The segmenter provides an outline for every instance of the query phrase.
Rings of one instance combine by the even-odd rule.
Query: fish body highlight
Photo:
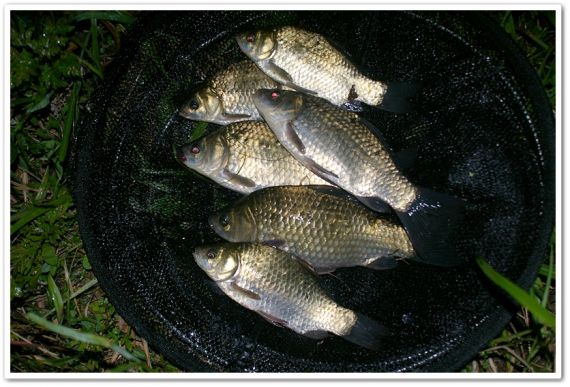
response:
[[[197,248],[194,253],[194,258],[198,265],[219,287],[225,294],[244,307],[258,313],[273,324],[290,329],[297,333],[308,337],[321,339],[331,334],[337,335],[358,345],[375,350],[380,349],[381,341],[386,332],[378,323],[351,310],[338,305],[319,285],[314,276],[286,252],[267,246],[256,244],[236,244],[225,243]]]
[[[260,112],[283,146],[300,162],[322,178],[352,194],[372,210],[384,210],[385,202],[395,211],[407,232],[419,259],[426,263],[442,266],[454,266],[463,262],[457,255],[451,237],[452,230],[462,219],[464,207],[463,201],[453,196],[416,186],[406,178],[396,166],[390,149],[381,138],[373,133],[378,130],[354,113],[339,108],[323,99],[293,91],[261,90],[254,95],[254,101]]]

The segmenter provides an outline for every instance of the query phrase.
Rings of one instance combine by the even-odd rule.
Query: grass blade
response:
[[[35,105],[34,105],[30,107],[26,110],[28,113],[32,113],[42,109],[49,105],[50,101],[51,103],[51,98],[54,93],[53,91],[48,93],[47,93],[42,100]]]
[[[77,14],[72,20],[76,22],[84,20],[93,19],[106,20],[129,25],[134,22],[136,18],[128,13],[123,11],[85,11]]]
[[[58,199],[54,199],[49,202],[38,205],[33,205],[26,207],[15,214],[11,216],[11,223],[14,222],[11,226],[11,236],[27,224],[45,213],[59,206],[67,203],[71,203],[72,200],[70,195],[66,193],[59,195]]]
[[[98,40],[97,19],[92,17],[91,22],[91,37],[92,41],[91,48],[90,52],[95,64],[95,66],[100,74],[101,74],[100,78],[102,78],[101,62],[100,57],[100,52]]]
[[[64,303],[67,303],[85,292],[90,289],[98,283],[97,279],[92,279],[84,285],[81,288],[77,290],[64,300]],[[50,316],[50,315],[56,311],[55,307],[54,309],[52,309],[42,317],[46,318]]]
[[[45,207],[31,207],[27,208],[19,213],[19,220],[11,226],[11,236],[27,224],[45,213],[51,210],[53,208]]]
[[[66,158],[68,150],[69,142],[71,136],[71,132],[75,123],[77,114],[77,110],[79,98],[79,93],[81,86],[81,82],[76,82],[73,87],[66,113],[63,132],[58,158],[59,162],[63,162]]]
[[[56,313],[57,318],[60,324],[63,320],[64,310],[63,311],[64,305],[63,299],[59,289],[51,275],[48,275],[47,281],[48,287],[48,294],[54,306]]]
[[[142,362],[142,360],[138,358],[123,348],[104,337],[97,335],[83,332],[50,322],[34,313],[26,313],[28,319],[46,329],[60,335],[85,343],[104,347],[105,348],[111,349],[121,355],[129,361]]]
[[[535,317],[545,325],[551,328],[555,329],[555,316],[545,308],[534,298],[532,296],[517,285],[496,271],[481,257],[477,257],[476,262],[487,277],[494,283],[509,294],[515,300],[530,311]]]
[[[554,275],[554,259],[555,243],[554,245],[555,237],[554,231],[551,236],[549,245],[550,247],[549,256],[549,260],[547,276],[543,296],[540,304],[544,307],[547,305],[550,292],[550,289]]]

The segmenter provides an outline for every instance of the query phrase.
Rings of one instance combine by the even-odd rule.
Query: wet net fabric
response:
[[[335,372],[454,371],[461,367],[503,328],[512,314],[509,304],[477,271],[472,258],[482,256],[500,272],[528,289],[545,254],[554,219],[554,128],[552,112],[536,76],[512,41],[484,16],[470,12],[459,13],[345,12],[177,12],[143,13],[123,43],[123,51],[106,74],[105,87],[92,99],[75,141],[75,194],[81,232],[94,272],[118,312],[158,351],[186,371],[269,372]],[[218,292],[192,260],[193,247],[220,240],[207,224],[207,216],[241,196],[183,168],[174,158],[173,146],[184,144],[217,127],[179,118],[177,110],[199,84],[231,63],[245,59],[231,35],[243,28],[293,24],[324,35],[370,77],[388,81],[422,81],[414,113],[397,114],[366,107],[361,115],[378,127],[394,151],[412,149],[417,157],[406,174],[415,184],[460,196],[468,202],[465,220],[458,234],[459,253],[469,263],[457,268],[430,267],[415,263],[400,264],[396,270],[375,271],[362,268],[341,269],[318,280],[339,304],[374,318],[393,332],[377,354],[335,337],[316,341],[275,326]]]

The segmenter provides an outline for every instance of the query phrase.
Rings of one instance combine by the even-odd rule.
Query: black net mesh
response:
[[[82,236],[96,276],[121,315],[158,351],[187,371],[327,372],[454,371],[464,364],[506,324],[512,313],[505,299],[494,292],[472,263],[456,268],[446,269],[410,263],[393,270],[376,271],[359,268],[342,269],[319,280],[339,304],[373,317],[396,333],[377,354],[334,337],[319,342],[271,325],[213,289],[190,255],[195,246],[220,240],[208,226],[207,216],[240,196],[183,168],[175,161],[172,146],[186,143],[217,126],[194,123],[177,116],[178,109],[198,83],[233,62],[246,59],[231,37],[239,28],[293,24],[325,35],[373,78],[399,81],[422,80],[416,112],[399,115],[367,107],[362,115],[378,126],[393,149],[417,149],[417,161],[407,175],[416,184],[459,195],[469,202],[459,244],[461,255],[471,260],[478,255],[485,257],[496,269],[528,289],[545,254],[554,214],[554,128],[552,112],[537,78],[513,42],[488,19],[477,13],[342,12],[177,12],[143,13],[123,44],[124,50],[107,74],[106,86],[90,104],[91,114],[83,123],[76,142],[75,194]]]

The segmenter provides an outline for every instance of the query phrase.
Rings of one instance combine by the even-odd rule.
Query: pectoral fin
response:
[[[280,239],[273,239],[271,240],[267,240],[263,241],[264,244],[277,248],[281,248],[285,243],[285,241]]]
[[[305,336],[313,339],[320,340],[330,336],[330,335],[328,332],[320,330],[315,330],[317,331],[308,331],[304,333]]]
[[[231,285],[232,289],[243,296],[255,300],[260,300],[261,297],[256,293],[240,286],[233,282]]]
[[[261,311],[257,311],[258,315],[259,314],[265,319],[269,322],[279,327],[287,327],[288,325],[287,321],[284,320],[271,315],[265,312]]]
[[[224,113],[222,116],[223,119],[229,122],[234,122],[241,121],[250,120],[252,116],[249,114],[240,114]]]
[[[317,275],[322,275],[329,274],[335,271],[337,269],[334,267],[330,267],[325,266],[321,267],[314,267],[314,270]]]
[[[222,177],[228,181],[230,181],[235,184],[237,184],[244,187],[253,188],[257,186],[257,184],[252,180],[248,178],[241,176],[229,171],[226,168],[222,173]]]
[[[288,72],[281,68],[271,61],[267,61],[264,66],[272,78],[278,82],[290,88],[304,93],[313,95],[317,95],[317,93],[311,90],[306,89],[299,86],[295,84],[291,76]]]
[[[291,122],[288,122],[286,127],[285,136],[289,142],[291,142],[294,146],[301,154],[305,154],[306,150],[306,149],[301,139],[300,139],[295,131]]]

